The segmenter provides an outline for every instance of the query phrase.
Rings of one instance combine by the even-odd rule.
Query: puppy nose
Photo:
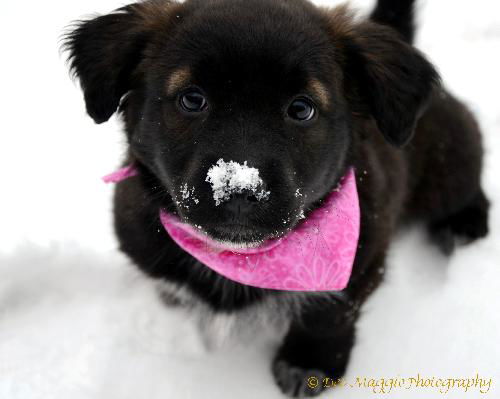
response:
[[[253,193],[249,192],[245,192],[241,193],[235,193],[231,194],[229,199],[224,205],[227,211],[231,212],[236,217],[247,215],[253,211],[258,203],[258,199]]]

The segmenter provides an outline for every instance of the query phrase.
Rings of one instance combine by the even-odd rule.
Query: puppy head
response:
[[[431,93],[437,75],[430,64],[414,49],[402,41],[390,30],[368,22],[355,23],[344,9],[326,11],[300,0],[275,1],[267,0],[189,0],[184,3],[150,1],[127,6],[111,14],[80,23],[67,39],[72,69],[80,79],[89,115],[98,123],[108,120],[121,104],[131,153],[156,179],[165,191],[167,205],[187,222],[200,228],[215,239],[245,245],[283,234],[298,224],[303,214],[316,206],[335,186],[349,165],[349,156],[355,136],[353,128],[358,117],[373,118],[387,141],[400,146],[410,139],[417,119]]]

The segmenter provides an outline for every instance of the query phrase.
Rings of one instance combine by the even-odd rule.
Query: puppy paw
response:
[[[452,253],[457,243],[462,244],[467,244],[481,238],[485,237],[488,233],[488,213],[489,205],[488,201],[481,191],[468,205],[461,210],[441,220],[430,225],[430,232],[433,239],[440,247],[445,254]]]
[[[276,358],[273,363],[272,368],[272,372],[276,382],[284,394],[288,396],[301,398],[318,396],[325,388],[323,381],[326,377],[325,373],[320,370],[314,369],[307,369],[292,365],[287,361],[281,358]]]

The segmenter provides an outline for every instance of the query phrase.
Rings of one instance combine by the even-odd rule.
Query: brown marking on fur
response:
[[[183,17],[182,13],[184,5],[175,1],[155,0],[134,4],[131,6],[137,13],[140,18],[141,23],[146,30],[156,32],[165,30],[165,28],[170,27],[172,22],[176,20],[180,21]]]
[[[167,81],[167,94],[172,94],[188,82],[191,76],[189,67],[185,66],[178,69],[173,72],[170,76]]]
[[[355,12],[346,4],[332,8],[323,8],[323,12],[326,21],[327,29],[336,46],[342,50],[343,48],[343,41],[347,38],[353,37],[355,34]]]
[[[328,107],[330,101],[330,97],[328,92],[325,86],[318,80],[313,78],[309,80],[308,84],[308,88],[310,92],[312,92],[315,97],[319,100],[321,104],[324,108]]]

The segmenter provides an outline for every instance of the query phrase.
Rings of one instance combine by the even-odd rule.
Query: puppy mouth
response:
[[[267,240],[275,237],[273,235],[264,233],[259,229],[243,224],[225,224],[203,229],[205,234],[222,246],[226,247],[229,249],[250,249],[259,247]]]
[[[261,222],[247,218],[233,218],[230,220],[219,221],[215,220],[202,222],[202,221],[197,222],[195,218],[182,218],[184,222],[194,228],[200,233],[218,246],[229,249],[258,249],[282,238],[295,229],[305,217],[302,207],[297,211],[290,211],[286,215],[272,222],[261,216]]]

